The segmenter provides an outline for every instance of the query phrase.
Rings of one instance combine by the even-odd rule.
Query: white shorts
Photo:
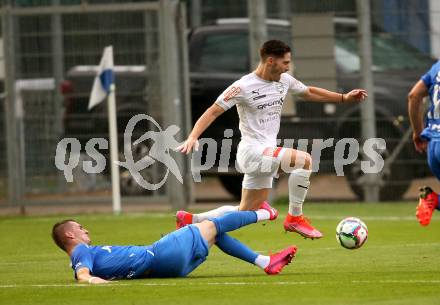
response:
[[[244,177],[242,185],[243,189],[257,189],[272,188],[272,182],[274,177],[278,178],[278,173],[283,155],[287,150],[286,148],[278,147],[270,147],[259,145],[244,143],[240,142],[237,154],[237,164],[240,172],[244,173]]]

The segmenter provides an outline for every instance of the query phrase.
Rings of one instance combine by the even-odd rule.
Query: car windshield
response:
[[[432,59],[404,42],[397,39],[390,34],[386,33],[373,33],[372,40],[373,62],[373,71],[384,71],[394,69],[416,69],[422,67],[426,67],[432,65]],[[360,60],[358,54],[358,41],[357,37],[351,36],[340,36],[336,38],[335,54],[337,63],[344,71],[351,72],[357,72],[360,68]]]
[[[197,66],[192,66],[191,71],[212,72],[245,73],[249,71],[250,64],[249,53],[249,37],[247,32],[239,31],[235,32],[218,33],[211,35],[205,37],[201,46],[199,62]],[[268,39],[279,39],[285,41],[291,41],[290,32],[284,28],[268,27]]]
[[[201,46],[200,56],[197,65],[191,67],[191,71],[209,72],[213,71],[218,72],[241,73],[246,73],[249,69],[250,64],[249,57],[249,47],[248,34],[243,31],[229,32],[218,33],[211,35],[205,37]],[[384,71],[396,69],[417,69],[423,67],[428,67],[432,65],[433,61],[429,56],[425,55],[413,47],[389,33],[379,32],[373,32],[372,37],[373,65],[372,71]],[[358,53],[358,41],[357,32],[353,30],[352,24],[347,28],[337,27],[334,50],[336,59],[337,67],[343,71],[350,73],[359,72],[360,68],[360,59]],[[291,41],[290,31],[286,28],[276,27],[268,27],[269,39],[278,39],[286,41]]]
[[[192,70],[208,72],[211,71],[236,73],[243,73],[247,71],[249,66],[248,53],[249,48],[248,45],[248,35],[242,31],[237,33],[225,33],[213,35],[205,37],[200,54],[200,61],[198,67],[192,67]]]

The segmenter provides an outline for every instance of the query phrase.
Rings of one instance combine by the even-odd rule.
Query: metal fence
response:
[[[144,3],[114,4],[53,5],[34,7],[25,7],[6,5],[2,7],[2,35],[5,47],[5,83],[7,95],[1,113],[5,123],[0,130],[7,140],[6,149],[3,140],[1,156],[2,184],[5,188],[0,195],[8,194],[9,203],[14,205],[47,202],[67,203],[74,202],[108,202],[111,194],[109,155],[108,147],[99,147],[94,157],[87,152],[86,145],[91,139],[102,138],[108,142],[108,123],[106,103],[102,103],[89,111],[87,107],[91,89],[103,48],[108,45],[113,45],[114,53],[119,143],[120,151],[119,160],[125,162],[125,149],[128,144],[135,162],[146,156],[152,145],[151,139],[136,145],[132,144],[142,133],[175,124],[181,127],[180,139],[187,134],[188,119],[186,110],[188,103],[184,81],[187,76],[185,48],[185,10],[176,0]],[[145,189],[138,184],[130,171],[121,166],[120,173],[123,202],[157,203],[170,201],[175,208],[187,202],[190,193],[178,183],[173,183],[173,179],[159,188]],[[77,138],[81,148],[77,165],[73,170],[73,182],[68,182],[55,163],[58,142],[67,138]],[[153,186],[168,174],[166,166],[154,161],[140,172],[142,179]],[[129,121],[135,114],[149,114],[152,119],[139,121],[129,142],[124,140],[124,131]],[[84,162],[96,163],[100,153],[106,160],[106,169],[96,174],[89,174],[84,172]],[[169,111],[177,99],[181,101],[181,112]],[[67,163],[74,152],[72,146],[65,151],[64,162]],[[182,158],[175,156],[183,172],[186,167]]]
[[[120,144],[123,148],[122,131],[134,113],[146,113],[154,117],[160,126],[181,125],[180,140],[188,133],[188,128],[203,110],[197,93],[204,81],[212,93],[203,97],[208,106],[226,85],[212,89],[213,80],[227,75],[232,81],[251,70],[248,36],[234,36],[237,40],[211,39],[210,51],[197,65],[186,61],[187,51],[185,14],[180,7],[172,14],[179,1],[148,2],[144,1],[93,0],[25,1],[4,1],[2,8],[2,36],[5,43],[7,100],[2,95],[0,109],[2,127],[0,131],[0,198],[22,203],[48,201],[74,202],[108,201],[110,194],[109,172],[86,176],[79,166],[74,170],[75,182],[68,184],[53,162],[57,143],[64,137],[79,138],[84,153],[85,142],[94,137],[107,137],[106,108],[102,105],[90,112],[86,109],[94,74],[93,68],[99,61],[103,47],[112,43],[115,51],[115,62],[119,69],[116,76]],[[328,147],[312,157],[320,159],[313,180],[338,181],[339,185],[316,191],[312,185],[310,196],[317,199],[365,199],[365,184],[378,182],[381,200],[417,198],[417,184],[434,182],[423,155],[415,154],[410,136],[406,96],[411,87],[440,55],[439,20],[440,9],[437,0],[405,1],[369,0],[368,21],[371,25],[371,40],[372,62],[370,66],[363,66],[365,47],[359,47],[362,36],[360,32],[364,11],[357,0],[275,0],[265,2],[264,14],[269,18],[284,21],[268,27],[268,36],[289,41],[293,47],[294,75],[307,85],[314,85],[341,92],[362,86],[365,73],[371,72],[373,89],[369,91],[374,100],[374,121],[362,127],[363,110],[355,105],[320,104],[291,100],[285,103],[280,138],[294,140],[293,147],[312,151],[312,139],[328,140]],[[247,18],[250,10],[247,4],[261,1],[233,1],[193,0],[180,2],[186,5],[189,27],[210,25],[219,26],[218,18]],[[145,191],[134,181],[130,173],[121,168],[121,184],[126,200],[173,203],[177,206],[187,200],[189,195],[182,196],[182,184],[170,182],[155,191]],[[369,160],[363,149],[365,138],[360,130],[371,127],[377,137],[386,139],[387,149],[380,154],[385,160],[384,169],[375,181],[368,180],[361,170],[361,160]],[[338,141],[345,138],[356,138],[360,144],[359,158],[343,166],[344,176],[336,178],[335,149]],[[155,162],[143,175],[152,182],[160,180],[167,169]],[[224,186],[237,195],[241,181],[229,173],[222,181]],[[192,180],[188,175],[188,165],[181,158],[179,162],[185,169],[185,188],[192,189]],[[148,144],[134,147],[138,159],[145,155],[152,146]],[[79,162],[91,160],[89,155],[82,153]],[[185,108],[176,107],[176,99],[184,101]],[[236,19],[222,22],[231,24],[244,22]],[[193,121],[190,122],[189,105],[191,100]],[[150,122],[143,130],[154,128]],[[343,151],[342,159],[349,151]]]

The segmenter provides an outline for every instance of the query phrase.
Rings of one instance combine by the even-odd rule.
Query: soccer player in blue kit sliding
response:
[[[420,153],[427,151],[427,159],[429,167],[435,176],[440,180],[440,103],[440,61],[437,61],[426,74],[424,74],[411,90],[408,96],[408,111],[413,133],[412,137],[416,151]],[[420,199],[417,207],[416,216],[419,222],[422,226],[426,226],[430,223],[432,215],[435,209],[440,209],[438,202],[439,202],[438,194],[429,187],[425,186],[420,189]],[[430,106],[426,114],[426,123],[423,119],[423,98],[429,96]]]
[[[279,252],[269,256],[258,254],[225,233],[258,221],[269,220],[273,217],[270,210],[260,209],[255,211],[230,212],[221,217],[186,226],[165,236],[151,245],[145,246],[92,246],[88,231],[80,224],[74,220],[70,219],[59,222],[53,226],[52,237],[56,244],[70,256],[76,280],[81,283],[99,284],[104,283],[117,279],[184,277],[205,261],[208,255],[209,248],[214,244],[227,254],[256,265],[270,275],[277,274],[292,260],[297,250],[296,246],[290,246]]]

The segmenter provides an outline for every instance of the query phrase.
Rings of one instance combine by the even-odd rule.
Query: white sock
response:
[[[260,209],[256,211],[255,211],[257,215],[257,222],[261,221],[268,220],[270,219],[270,215],[269,211],[268,211],[264,209]]]
[[[312,172],[311,170],[299,169],[295,169],[290,175],[288,180],[289,192],[289,213],[294,216],[302,215],[302,206],[306,196],[310,183],[309,179]]]
[[[269,265],[270,261],[270,256],[258,255],[256,259],[255,260],[254,264],[261,268],[262,269],[264,269]]]
[[[222,216],[227,212],[238,211],[239,206],[235,206],[225,205],[215,209],[206,212],[197,214],[193,214],[193,223],[199,223],[205,220]]]

